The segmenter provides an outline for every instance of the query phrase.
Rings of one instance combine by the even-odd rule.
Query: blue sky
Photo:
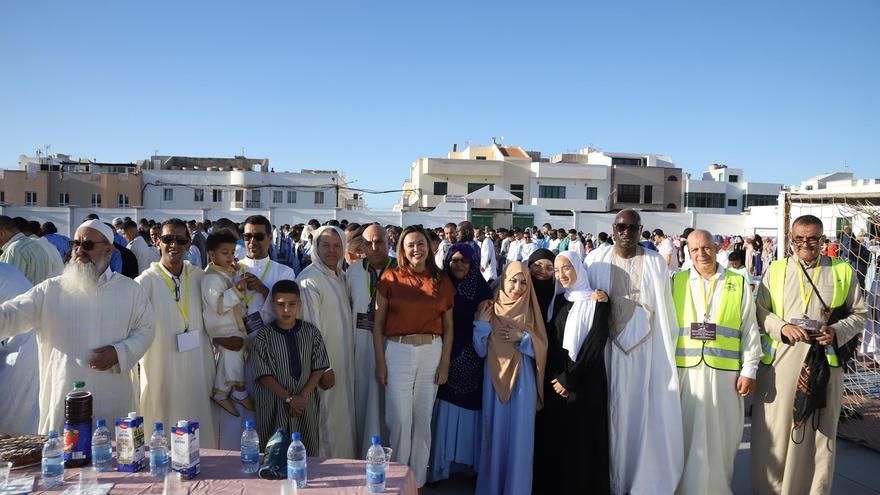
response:
[[[361,188],[399,189],[412,161],[421,156],[444,156],[453,143],[490,143],[492,136],[505,136],[505,142],[552,154],[594,145],[604,150],[667,153],[686,171],[698,172],[714,161],[744,168],[747,180],[792,183],[818,173],[842,169],[845,162],[860,177],[880,177],[876,149],[880,132],[880,1],[784,1],[442,2],[127,2],[51,2],[24,0],[0,4],[0,167],[15,168],[18,155],[50,143],[52,151],[109,161],[129,161],[148,157],[151,153],[229,157],[244,150],[248,157],[268,157],[276,170],[341,169]],[[390,207],[398,195],[368,196],[371,206]]]

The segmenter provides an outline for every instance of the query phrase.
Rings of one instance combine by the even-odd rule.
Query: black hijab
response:
[[[545,321],[549,320],[550,315],[548,314],[550,306],[555,296],[556,288],[555,278],[552,277],[548,280],[540,280],[532,276],[533,287],[543,316]],[[534,251],[528,258],[528,266],[539,260],[545,259],[553,263],[555,258],[553,252],[547,249],[542,248]]]

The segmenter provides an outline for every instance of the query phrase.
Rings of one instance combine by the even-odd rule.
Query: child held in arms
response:
[[[230,230],[222,229],[211,234],[207,239],[206,248],[210,261],[202,284],[203,316],[206,331],[219,351],[212,395],[212,400],[222,408],[234,416],[240,416],[234,404],[239,404],[251,411],[255,410],[254,402],[245,389],[245,374],[244,367],[248,349],[247,333],[242,317],[245,288],[244,282],[239,279],[239,268],[235,260],[236,237]]]
[[[299,432],[308,453],[315,455],[319,452],[319,401],[316,386],[329,390],[335,383],[335,378],[323,340],[318,328],[297,318],[301,306],[300,287],[292,280],[280,280],[273,286],[270,294],[275,321],[259,330],[255,338],[252,359],[255,381],[255,394],[257,407],[256,424],[262,451],[271,435],[280,427],[288,433]]]

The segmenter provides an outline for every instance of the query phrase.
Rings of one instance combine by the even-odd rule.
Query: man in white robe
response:
[[[758,365],[762,355],[754,302],[747,277],[743,277],[736,287],[728,283],[729,273],[715,259],[715,244],[710,233],[704,230],[694,230],[686,240],[695,268],[679,272],[674,280],[686,280],[687,289],[679,292],[684,296],[676,309],[681,334],[676,349],[676,362],[678,369],[684,429],[684,470],[676,492],[681,495],[730,494],[735,457],[740,445],[744,426],[744,398],[754,392]],[[702,322],[715,324],[714,342],[702,341],[703,351],[693,348],[702,343],[692,338],[692,324]],[[738,302],[740,328],[725,326],[732,315],[721,309],[725,303],[731,304],[738,288],[742,291]],[[728,352],[717,346],[723,342],[731,342],[731,337],[740,340],[737,352]],[[696,358],[693,351],[701,352]]]
[[[0,341],[0,390],[6,391],[6,396],[0,403],[0,433],[21,434],[34,434],[38,428],[38,415],[30,414],[22,414],[22,411],[38,411],[39,381],[38,350],[35,336],[32,330]],[[33,286],[22,273],[15,267],[6,263],[0,263],[0,304],[28,291]]]
[[[215,371],[213,350],[210,339],[204,329],[202,313],[201,283],[205,272],[183,260],[191,241],[186,224],[177,218],[163,222],[159,243],[162,260],[151,264],[150,268],[135,279],[146,291],[155,312],[155,340],[141,360],[141,406],[146,425],[162,422],[166,425],[174,425],[178,420],[199,421],[199,439],[201,448],[218,448],[218,411],[210,401]]]
[[[476,240],[480,247],[480,270],[484,279],[489,283],[497,277],[497,265],[494,244],[485,234],[484,230],[476,230]]]
[[[138,408],[136,364],[153,341],[154,336],[152,307],[141,286],[130,279],[109,269],[113,235],[111,228],[95,219],[82,224],[76,231],[72,256],[62,276],[48,279],[0,306],[0,339],[26,332],[33,328],[39,351],[39,434],[62,430],[64,422],[64,400],[74,381],[85,381],[87,389],[93,394],[93,417],[115,420]],[[34,414],[30,409],[21,414]]]
[[[354,347],[350,298],[342,270],[343,254],[346,248],[344,233],[337,227],[325,226],[316,230],[313,235],[313,262],[299,274],[297,281],[302,289],[302,319],[315,325],[321,332],[335,376],[335,386],[328,390],[320,390],[320,456],[339,458],[359,458],[361,453],[355,453],[356,417],[354,394]]]
[[[247,286],[244,296],[245,309],[244,315],[247,320],[246,327],[249,342],[254,338],[260,321],[267,325],[275,320],[268,295],[275,283],[281,280],[295,280],[296,276],[291,268],[279,263],[271,261],[269,257],[269,247],[272,243],[270,222],[263,215],[255,215],[245,219],[243,236],[247,255],[242,258],[235,254],[243,271],[241,278]],[[246,419],[255,420],[254,411],[235,405],[240,416],[236,417],[224,410],[220,410],[220,448],[226,450],[238,450],[240,446],[241,433],[244,429]],[[245,365],[245,387],[249,397],[254,397],[254,379],[250,356]],[[240,337],[229,337],[214,340],[215,345],[226,347],[228,338],[234,341]],[[233,344],[230,349],[235,350],[237,346]]]
[[[139,234],[137,225],[133,220],[124,221],[123,228],[123,235],[128,242],[126,247],[135,255],[138,265],[138,275],[147,270],[153,262],[159,261],[160,257],[157,251],[151,249],[143,237]]]
[[[396,267],[396,260],[388,256],[386,231],[380,225],[372,224],[365,229],[363,233],[365,258],[349,267],[346,273],[346,284],[351,295],[355,361],[354,388],[356,420],[356,456],[364,456],[369,447],[372,435],[379,435],[383,438],[389,438],[384,419],[384,390],[374,378],[375,372],[375,355],[372,329],[375,315],[376,287],[383,272],[387,269]]]
[[[623,210],[615,218],[613,228],[615,239],[614,248],[595,250],[585,260],[592,287],[608,292],[612,306],[611,332],[606,350],[609,385],[609,423],[611,450],[611,484],[613,493],[647,494],[674,493],[683,469],[683,434],[678,382],[674,359],[674,343],[678,336],[677,325],[666,264],[659,254],[647,251],[637,244],[642,227],[638,213],[633,210]]]

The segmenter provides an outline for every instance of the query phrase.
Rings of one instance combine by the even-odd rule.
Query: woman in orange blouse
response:
[[[419,488],[425,484],[431,444],[431,420],[438,386],[446,382],[452,346],[453,328],[452,310],[455,290],[447,275],[436,265],[427,234],[421,227],[409,226],[401,234],[397,248],[399,259],[397,268],[386,270],[382,275],[377,288],[377,309],[374,328],[374,339],[376,362],[376,377],[380,384],[385,385],[385,419],[390,435],[395,461],[407,463],[413,470]]]

